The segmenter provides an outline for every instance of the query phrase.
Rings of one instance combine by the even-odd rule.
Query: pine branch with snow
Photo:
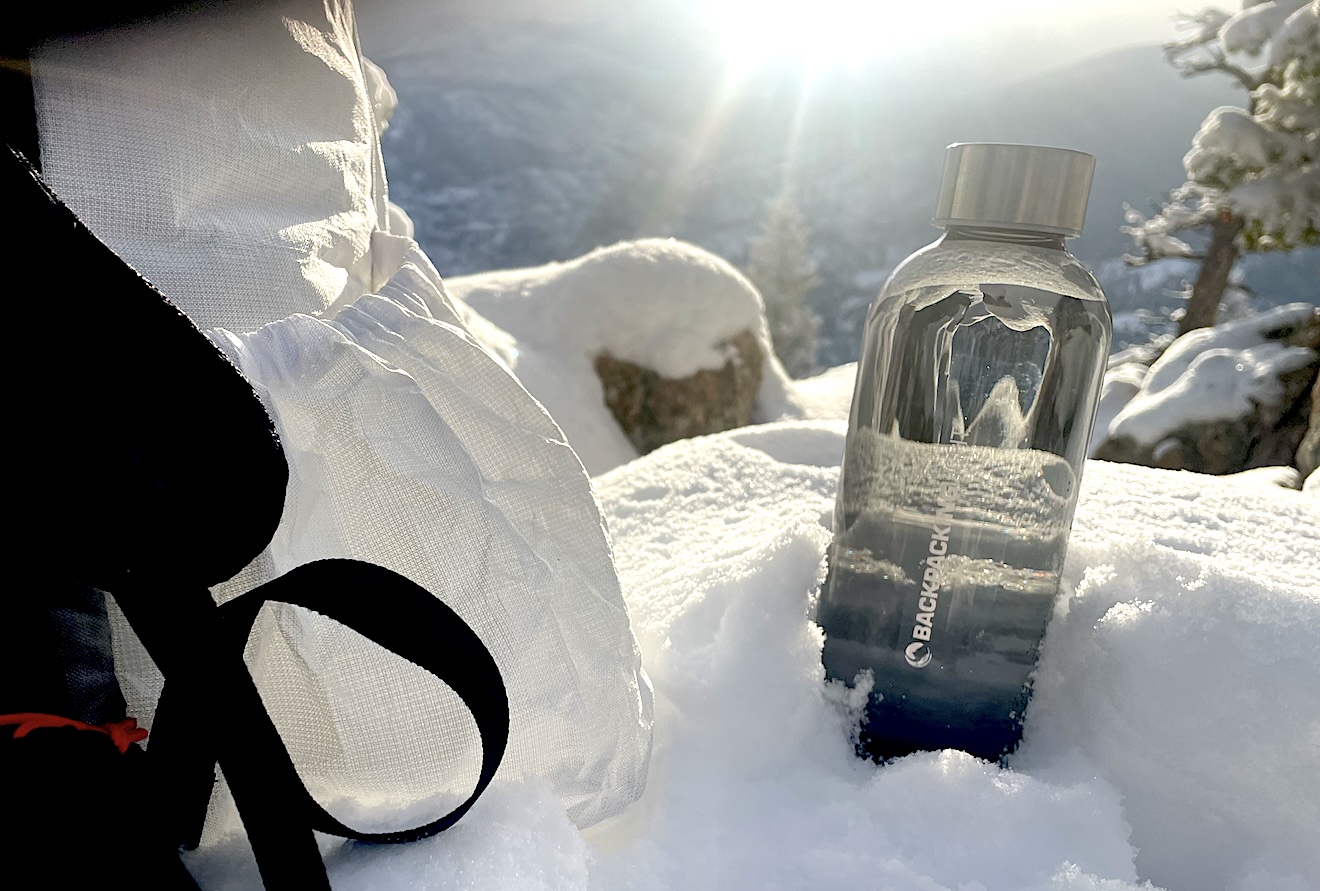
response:
[[[1150,218],[1129,207],[1124,231],[1133,237],[1137,250],[1125,259],[1133,266],[1168,258],[1197,259],[1202,264],[1180,332],[1213,324],[1235,262],[1243,252],[1291,250],[1299,246],[1320,244],[1320,47],[1320,2],[1295,0],[1248,1],[1236,16],[1213,8],[1180,19],[1186,35],[1164,47],[1169,61],[1187,76],[1216,70],[1234,78],[1249,92],[1247,108],[1224,106],[1211,111],[1194,137],[1184,161],[1187,179]],[[1185,236],[1209,237],[1203,250],[1195,249]]]

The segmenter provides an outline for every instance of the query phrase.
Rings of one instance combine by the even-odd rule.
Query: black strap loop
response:
[[[433,835],[458,822],[492,781],[507,745],[509,718],[507,693],[493,657],[472,630],[452,610],[420,586],[380,566],[338,558],[306,564],[218,608],[204,591],[121,595],[116,599],[167,679],[153,727],[149,751],[170,824],[180,827],[182,842],[195,846],[210,793],[215,762],[219,762],[233,793],[267,889],[329,887],[310,829],[378,843],[412,841]],[[260,608],[269,601],[304,607],[339,622],[434,675],[453,689],[474,716],[482,745],[482,766],[476,786],[467,799],[444,816],[421,826],[392,832],[368,833],[351,829],[324,810],[306,790],[242,660],[243,649]],[[242,728],[241,733],[215,734],[218,715]],[[210,608],[195,597],[203,593]]]
[[[472,629],[442,601],[406,578],[374,564],[345,559],[331,559],[305,564],[220,607],[230,639],[229,643],[240,656],[260,607],[270,601],[304,607],[336,621],[425,670],[447,684],[467,706],[477,726],[483,749],[482,767],[473,793],[450,813],[430,823],[411,829],[382,833],[362,833],[345,826],[313,802],[318,817],[315,829],[349,838],[382,843],[406,842],[429,837],[451,826],[468,811],[493,778],[505,752],[509,729],[509,708],[505,685],[492,655]]]

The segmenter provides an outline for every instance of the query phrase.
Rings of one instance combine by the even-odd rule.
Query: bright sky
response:
[[[929,52],[943,44],[957,51],[979,48],[996,53],[1012,48],[1010,63],[1036,69],[1067,61],[1069,57],[1097,55],[1113,48],[1141,43],[1158,43],[1175,36],[1171,18],[1176,12],[1198,9],[1210,3],[1171,0],[686,0],[697,16],[705,18],[736,64],[749,67],[773,59],[795,58],[813,66],[841,63],[862,64],[883,56],[901,56],[913,52]]]
[[[996,52],[1022,76],[1127,46],[1163,43],[1176,35],[1170,18],[1176,13],[1215,5],[1216,0],[554,0],[359,0],[359,19],[376,45],[399,48],[431,29],[450,29],[474,22],[540,20],[562,23],[604,18],[640,7],[700,24],[725,48],[735,68],[747,69],[774,60],[796,60],[811,68],[829,64],[901,63],[911,55],[945,49],[956,54],[976,54],[982,72]],[[1237,9],[1241,0],[1218,0],[1221,7]]]

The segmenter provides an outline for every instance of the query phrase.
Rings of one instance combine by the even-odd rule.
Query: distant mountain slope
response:
[[[854,358],[863,309],[897,259],[938,235],[929,225],[944,145],[955,140],[1033,142],[1082,148],[1099,158],[1085,236],[1075,244],[1078,255],[1101,270],[1119,311],[1159,301],[1159,287],[1176,269],[1137,280],[1117,261],[1128,245],[1120,230],[1124,200],[1140,207],[1182,181],[1181,158],[1208,109],[1243,99],[1223,77],[1179,78],[1156,47],[1132,47],[1025,77],[1017,77],[1008,46],[1003,67],[988,66],[971,44],[899,69],[880,58],[863,71],[838,72],[808,82],[791,65],[764,69],[748,83],[730,84],[716,52],[677,25],[630,13],[584,22],[490,22],[410,34],[408,41],[365,48],[388,72],[400,96],[400,107],[383,143],[393,197],[414,216],[419,239],[446,275],[567,259],[602,244],[647,234],[684,237],[740,263],[772,197],[791,180],[809,226],[823,281],[812,302],[823,319],[821,363],[834,364]],[[1320,263],[1312,254],[1290,263],[1315,280]]]
[[[1092,262],[1128,250],[1128,238],[1120,232],[1124,201],[1142,208],[1185,179],[1181,161],[1208,110],[1224,104],[1245,105],[1246,96],[1225,79],[1209,75],[1183,79],[1166,63],[1159,47],[1141,46],[1119,50],[1030,78],[962,106],[967,140],[1035,142],[1081,148],[1098,156],[1085,232],[1074,250]],[[941,130],[945,135],[956,129],[950,126]]]

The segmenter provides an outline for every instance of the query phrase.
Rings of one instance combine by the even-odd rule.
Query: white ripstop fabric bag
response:
[[[344,556],[381,564],[422,585],[454,609],[491,649],[507,685],[511,710],[510,742],[498,778],[533,777],[549,783],[577,825],[587,826],[621,810],[643,791],[650,752],[652,701],[589,479],[556,424],[506,369],[470,336],[430,262],[410,238],[388,232],[389,214],[373,97],[347,0],[278,0],[237,10],[193,14],[46,46],[32,57],[45,178],[90,228],[202,326],[259,390],[278,425],[291,473],[282,522],[266,553],[213,594],[223,602],[310,560]],[[468,794],[479,775],[480,746],[475,725],[454,692],[427,674],[332,621],[292,606],[267,605],[247,646],[248,661],[262,696],[308,788],[323,806],[355,829],[378,831],[413,824]],[[125,623],[116,624],[116,657],[131,712],[149,724],[162,679]],[[243,481],[214,468],[215,499],[243,499]],[[113,295],[83,295],[111,313]],[[227,819],[213,806],[211,836]]]

